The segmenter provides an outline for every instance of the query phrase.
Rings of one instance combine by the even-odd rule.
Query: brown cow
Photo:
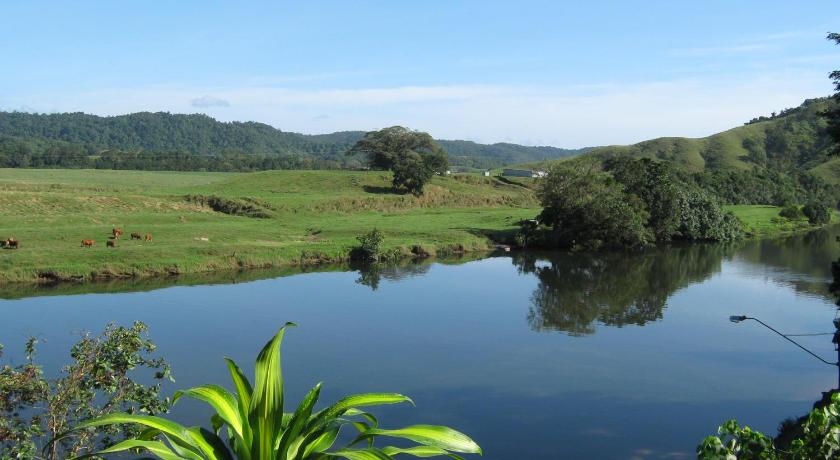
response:
[[[95,240],[87,239],[81,241],[81,246],[84,247],[93,247],[95,243]]]
[[[114,238],[119,238],[124,232],[122,228],[113,228],[112,230],[112,234]]]
[[[142,240],[142,236],[141,234],[136,232],[133,232],[130,234],[131,240]]]
[[[106,247],[109,247],[116,248],[116,240],[114,239],[110,239],[106,241]]]
[[[8,249],[18,249],[20,246],[20,242],[13,237],[11,237],[4,241],[4,245],[3,246]]]
[[[151,233],[147,233],[145,236],[145,241],[150,242],[152,241],[152,235]]]

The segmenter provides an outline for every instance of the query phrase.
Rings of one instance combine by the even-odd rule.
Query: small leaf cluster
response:
[[[139,321],[128,327],[109,325],[100,336],[85,335],[72,348],[70,354],[72,361],[62,369],[59,378],[47,379],[41,366],[35,362],[37,339],[30,338],[25,345],[26,363],[15,366],[7,364],[0,367],[0,458],[37,458],[54,459],[65,458],[110,445],[117,439],[138,434],[137,428],[130,426],[116,426],[103,430],[81,430],[52,443],[46,442],[82,420],[118,411],[152,414],[167,412],[170,403],[168,399],[160,397],[161,383],[166,379],[171,379],[169,366],[163,359],[154,357],[155,345],[147,336],[147,326]],[[139,382],[152,381],[151,385]]]
[[[832,395],[830,403],[822,407],[815,408],[802,423],[801,434],[783,448],[777,446],[772,438],[746,426],[742,427],[734,420],[729,420],[719,427],[717,436],[708,436],[697,448],[698,459],[709,460],[735,460],[739,459],[794,460],[831,459],[840,457],[840,392]]]

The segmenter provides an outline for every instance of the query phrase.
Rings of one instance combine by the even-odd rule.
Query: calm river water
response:
[[[289,401],[295,403],[317,381],[324,381],[323,401],[329,402],[348,392],[395,391],[412,396],[418,407],[389,407],[378,411],[385,427],[419,423],[448,424],[471,435],[483,448],[487,459],[693,458],[696,444],[729,417],[772,434],[784,418],[804,415],[823,393],[837,386],[837,369],[816,360],[753,322],[729,323],[728,316],[740,313],[757,317],[787,333],[831,333],[836,309],[827,289],[831,261],[840,255],[837,228],[774,241],[749,242],[733,247],[702,245],[659,249],[639,254],[584,255],[520,253],[469,261],[426,262],[372,271],[325,271],[229,284],[156,286],[147,284],[124,285],[140,292],[76,293],[70,290],[0,292],[0,296],[24,298],[0,301],[0,343],[6,344],[6,361],[20,362],[23,341],[32,334],[46,339],[38,356],[52,370],[67,362],[69,348],[82,331],[99,332],[109,321],[127,325],[136,319],[147,323],[162,355],[170,360],[177,383],[167,385],[167,391],[204,383],[229,383],[223,356],[231,356],[249,372],[260,348],[286,320],[297,322],[284,341],[284,367]],[[198,404],[183,400],[174,407],[173,417],[189,424],[206,424],[208,412]],[[837,360],[830,336],[808,336],[801,341],[828,360]],[[109,285],[104,290],[119,290],[121,285]]]

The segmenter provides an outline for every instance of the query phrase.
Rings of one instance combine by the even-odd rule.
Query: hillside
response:
[[[325,168],[356,168],[361,166],[358,158],[348,158],[343,154],[366,133],[359,131],[349,131],[318,135],[308,135],[282,131],[266,124],[253,122],[220,122],[206,115],[140,112],[121,116],[103,117],[81,113],[39,114],[16,112],[0,112],[0,157],[22,156],[26,152],[32,157],[41,157],[48,154],[78,158],[99,154],[106,150],[135,154],[144,152],[151,158],[169,156],[174,152],[205,157],[232,156],[252,156],[290,159],[282,164],[270,164],[268,168],[253,165],[248,169],[296,168],[314,167]],[[450,154],[452,164],[465,167],[490,168],[512,163],[562,158],[582,152],[551,147],[534,147],[503,143],[487,145],[466,141],[440,141]],[[50,164],[41,159],[41,164],[28,164],[7,163],[1,166],[36,166],[99,167],[91,164]]]
[[[745,170],[761,167],[781,171],[810,171],[833,183],[840,183],[840,176],[837,172],[838,166],[829,154],[832,143],[826,132],[826,120],[819,115],[828,108],[832,101],[827,98],[807,100],[799,107],[785,110],[771,117],[760,117],[744,125],[708,137],[696,139],[673,137],[659,138],[628,146],[611,146],[595,148],[588,154],[602,158],[619,155],[627,155],[671,161],[690,172]]]
[[[592,158],[605,159],[616,156],[627,156],[656,159],[673,162],[679,169],[689,173],[707,172],[712,173],[747,171],[758,169],[781,172],[812,173],[833,184],[840,184],[840,159],[830,156],[832,143],[826,131],[826,121],[821,115],[833,102],[828,98],[806,100],[800,107],[784,110],[769,117],[758,117],[741,126],[703,138],[665,137],[650,140],[631,145],[620,145],[597,147],[589,150],[582,158]],[[549,167],[553,161],[522,163],[522,167]]]

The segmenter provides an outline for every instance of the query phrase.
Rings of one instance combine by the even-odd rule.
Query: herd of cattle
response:
[[[117,248],[117,240],[124,234],[124,230],[121,228],[112,228],[112,235],[106,242],[106,247]],[[5,240],[0,240],[0,248],[7,249],[19,249],[21,246],[20,242],[14,237],[10,237]],[[133,231],[130,235],[131,240],[143,240],[147,242],[152,242],[152,233],[147,233],[144,235]],[[96,241],[92,239],[85,239],[81,241],[81,247],[95,247]]]
[[[112,235],[106,242],[106,247],[117,248],[117,240],[124,234],[124,230],[121,228],[112,228]],[[152,233],[146,233],[144,237],[141,233],[133,232],[129,235],[132,240],[145,240],[147,243],[152,241]],[[81,247],[93,247],[96,243],[96,241],[92,239],[85,239],[81,241]]]

